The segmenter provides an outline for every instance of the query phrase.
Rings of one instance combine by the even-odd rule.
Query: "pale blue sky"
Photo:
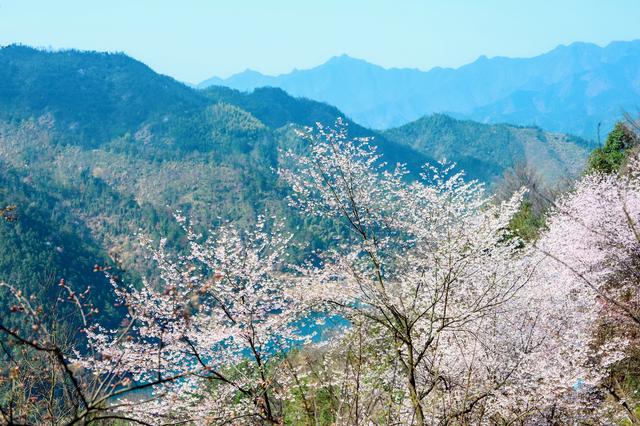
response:
[[[613,40],[629,40],[640,38],[640,0],[317,0],[0,0],[0,44],[19,43],[43,47],[122,51],[146,63],[159,72],[190,82],[198,82],[213,75],[224,76],[250,68],[269,74],[287,72],[294,68],[307,68],[320,64],[332,56],[344,53],[387,67],[408,67],[428,69],[434,66],[458,66],[472,61],[482,54],[489,56],[532,56],[574,41],[588,41],[603,45]]]

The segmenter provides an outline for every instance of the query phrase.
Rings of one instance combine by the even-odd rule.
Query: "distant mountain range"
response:
[[[625,110],[635,114],[640,108],[640,40],[625,42],[613,42],[605,47],[587,43],[574,43],[568,46],[562,45],[547,53],[532,58],[480,57],[474,62],[456,69],[436,68],[426,71],[393,68],[387,69],[345,55],[333,58],[318,67],[306,70],[297,70],[278,76],[267,76],[255,71],[248,70],[225,79],[211,78],[199,84],[199,88],[220,85],[246,91],[265,86],[280,87],[295,96],[301,96],[335,105],[355,121],[369,128],[384,129],[402,125],[428,114],[443,113],[487,123],[510,123],[522,125],[535,125],[549,130],[570,133],[595,140],[599,122],[603,132],[609,130]]]

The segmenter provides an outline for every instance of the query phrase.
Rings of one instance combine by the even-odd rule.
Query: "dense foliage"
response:
[[[619,121],[608,135],[606,140],[604,146],[596,148],[591,154],[588,161],[587,172],[615,173],[619,171],[629,151],[640,144],[637,134],[630,128],[629,124]]]

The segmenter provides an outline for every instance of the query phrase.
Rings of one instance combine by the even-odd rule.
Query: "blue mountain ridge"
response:
[[[446,113],[458,117],[488,123],[510,123],[522,125],[536,125],[552,131],[572,133],[595,140],[598,123],[602,123],[603,132],[611,128],[624,111],[635,113],[640,105],[640,40],[613,42],[603,47],[594,44],[581,42],[559,46],[544,54],[529,58],[480,57],[474,62],[455,69],[437,67],[427,71],[405,68],[385,68],[345,55],[334,57],[318,67],[275,76],[269,76],[250,69],[225,79],[213,78],[198,84],[200,88],[219,85],[246,91],[265,86],[279,87],[291,94],[332,104],[366,127],[384,129],[401,125],[432,113]]]

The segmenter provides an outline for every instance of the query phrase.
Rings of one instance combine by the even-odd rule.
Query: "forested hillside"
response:
[[[332,224],[292,212],[286,199],[289,190],[274,171],[283,164],[280,149],[305,149],[293,129],[322,123],[330,126],[342,113],[334,107],[306,99],[292,97],[280,89],[266,88],[246,93],[218,86],[196,91],[122,54],[72,51],[48,52],[21,46],[11,46],[0,49],[0,158],[3,163],[2,203],[17,205],[18,223],[3,225],[5,247],[0,258],[0,277],[30,288],[38,287],[40,269],[54,281],[63,277],[81,287],[92,279],[85,273],[93,264],[108,261],[121,265],[133,280],[149,271],[141,260],[137,234],[168,237],[169,245],[178,245],[184,235],[171,216],[179,209],[191,217],[201,230],[228,221],[249,224],[259,214],[283,217],[298,241],[311,242],[310,249],[324,246],[315,229]],[[445,158],[458,162],[470,177],[491,182],[516,163],[523,160],[552,179],[576,174],[586,157],[587,147],[582,140],[533,129],[485,125],[436,116],[384,133],[377,133],[348,121],[350,136],[371,137],[391,166],[404,162],[415,175],[425,163]]]
[[[507,169],[513,167],[515,162],[520,162],[524,165],[536,170],[539,175],[549,183],[564,178],[575,177],[582,171],[586,159],[591,149],[595,147],[594,143],[570,135],[546,132],[537,127],[528,127],[505,124],[483,124],[467,120],[458,120],[445,115],[436,114],[381,133],[390,140],[410,146],[417,151],[427,153],[436,158],[453,159],[472,176],[478,176],[486,180],[499,176]]]

